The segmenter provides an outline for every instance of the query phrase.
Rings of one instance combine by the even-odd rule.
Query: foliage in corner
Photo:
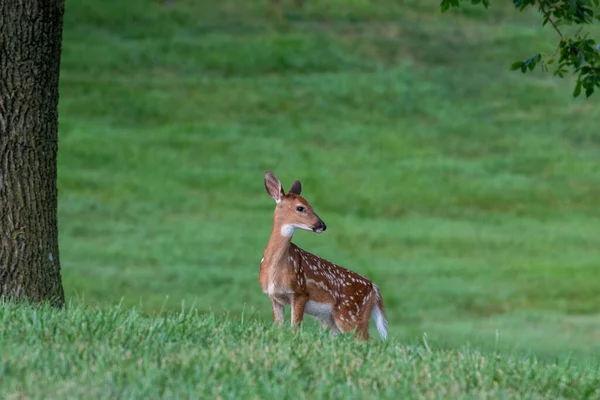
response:
[[[531,71],[539,64],[543,70],[548,70],[550,65],[555,65],[554,75],[562,78],[570,69],[577,78],[573,96],[578,97],[584,90],[586,97],[592,96],[596,88],[600,88],[600,45],[585,32],[583,32],[583,26],[592,24],[600,19],[600,0],[513,0],[513,4],[519,11],[523,11],[529,7],[536,7],[542,16],[542,26],[550,23],[554,30],[559,34],[560,40],[555,52],[548,55],[536,54],[523,61],[513,62],[511,69],[520,71],[524,73]],[[453,7],[459,7],[460,3],[467,0],[442,0],[440,5],[442,13]],[[559,26],[582,26],[577,32],[571,36],[566,35]],[[472,4],[476,5],[480,4],[487,8],[490,4],[490,0],[468,0]]]

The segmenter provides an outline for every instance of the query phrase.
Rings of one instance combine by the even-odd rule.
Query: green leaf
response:
[[[523,66],[523,62],[521,61],[517,61],[512,64],[510,69],[512,70],[516,70],[521,68]]]
[[[440,4],[440,8],[442,13],[446,12],[447,11],[452,7],[459,7],[459,0],[442,0]]]
[[[573,97],[578,97],[580,95],[581,91],[582,82],[579,80],[578,80],[573,93]]]
[[[575,98],[585,91],[587,97],[594,93],[595,87],[600,88],[600,43],[590,37],[592,32],[583,30],[584,25],[592,24],[594,20],[600,21],[600,0],[512,0],[514,7],[522,11],[530,7],[539,9],[542,26],[551,23],[560,37],[557,50],[552,54],[547,54],[547,59],[538,53],[522,61],[513,62],[510,66],[510,70],[520,70],[524,74],[533,70],[540,64],[543,72],[548,72],[550,65],[557,64],[552,75],[563,78],[568,74],[576,76],[577,82],[573,92]],[[475,5],[483,4],[487,8],[491,0],[441,0],[440,4],[442,11],[468,3]],[[573,33],[560,31],[559,27],[564,25],[580,25],[579,30]]]

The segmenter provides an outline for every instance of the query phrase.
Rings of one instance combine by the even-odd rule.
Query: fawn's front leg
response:
[[[305,306],[308,300],[308,295],[295,295],[293,298],[291,303],[292,309],[291,323],[294,328],[294,333],[297,329],[297,328],[302,322],[304,314]]]
[[[274,322],[278,324],[283,324],[284,322],[284,306],[275,300],[275,299],[271,298],[272,307]]]

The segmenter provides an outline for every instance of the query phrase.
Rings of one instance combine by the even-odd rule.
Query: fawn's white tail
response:
[[[376,297],[377,301],[375,306],[373,309],[372,316],[376,326],[378,332],[382,339],[387,340],[387,322],[384,309],[383,304],[378,287],[374,284],[374,289],[376,293]]]

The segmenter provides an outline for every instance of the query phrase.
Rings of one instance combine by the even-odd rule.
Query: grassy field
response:
[[[199,314],[197,310],[185,310],[165,316],[145,317],[138,312],[120,307],[96,309],[71,306],[65,313],[43,308],[27,309],[6,305],[0,308],[0,342],[12,344],[3,351],[1,369],[3,400],[43,398],[50,399],[209,399],[286,399],[457,398],[600,399],[600,377],[597,366],[578,367],[564,363],[560,365],[540,363],[534,359],[505,358],[496,354],[483,354],[471,348],[446,351],[432,349],[426,342],[405,344],[391,343],[357,344],[347,337],[334,340],[313,329],[304,329],[295,336],[288,330],[270,328],[261,321],[243,319],[221,319]]]
[[[381,362],[387,350],[411,367],[410,349],[403,347],[427,334],[432,347],[449,350],[438,360],[419,359],[420,366],[442,371],[457,356],[453,351],[468,346],[487,353],[497,348],[500,354],[534,355],[543,360],[572,359],[583,364],[600,355],[599,265],[600,260],[600,103],[598,98],[571,100],[572,83],[538,72],[530,76],[508,71],[513,60],[529,57],[535,50],[553,52],[557,37],[550,29],[542,29],[535,15],[516,12],[510,3],[495,2],[489,12],[467,6],[463,11],[439,15],[438,1],[309,0],[302,11],[290,7],[281,21],[269,19],[265,0],[67,1],[60,92],[59,195],[61,261],[65,288],[70,300],[112,310],[121,300],[123,307],[136,306],[146,316],[179,309],[182,301],[201,312],[238,318],[244,312],[255,324],[248,328],[265,347],[272,336],[283,347],[290,337],[264,331],[271,325],[270,304],[258,285],[258,267],[271,227],[273,204],[262,186],[264,170],[271,168],[288,188],[295,179],[303,180],[304,194],[329,227],[324,235],[300,232],[295,237],[297,245],[373,279],[381,288],[390,320],[391,347],[373,347],[373,362]],[[177,339],[178,354],[185,355],[199,337],[186,344],[191,332]],[[214,336],[208,322],[200,324],[198,335]],[[243,329],[243,326],[213,325],[217,330]],[[526,369],[528,360],[518,364],[514,377]],[[467,362],[477,362],[477,352],[466,353]],[[209,350],[197,349],[200,358]]]

